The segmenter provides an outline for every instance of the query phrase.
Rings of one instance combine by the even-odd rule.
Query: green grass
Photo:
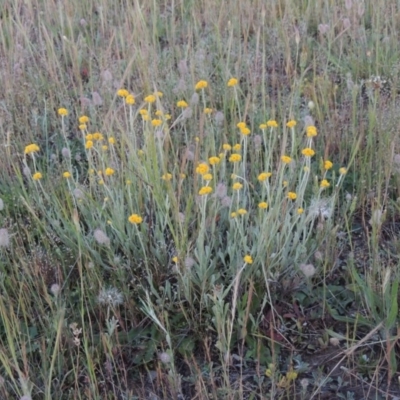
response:
[[[0,13],[0,49],[2,93],[0,100],[0,210],[0,397],[10,399],[362,399],[389,399],[400,395],[398,388],[398,328],[400,155],[398,82],[400,10],[395,3],[349,1],[170,1],[140,1],[56,2],[6,2]]]

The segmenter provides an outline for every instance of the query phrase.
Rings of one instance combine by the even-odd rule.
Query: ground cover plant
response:
[[[398,86],[400,9],[396,2],[340,1],[152,1],[6,1],[0,12],[1,107],[0,208],[0,398],[10,399],[400,399],[398,366],[399,204],[400,193],[399,90]]]

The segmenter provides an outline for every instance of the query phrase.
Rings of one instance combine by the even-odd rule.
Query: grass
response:
[[[398,387],[398,330],[400,151],[398,130],[399,8],[393,3],[347,0],[343,2],[279,1],[138,1],[59,2],[55,1],[6,2],[1,12],[0,49],[2,91],[0,113],[0,294],[0,398],[15,399],[392,399],[400,395]]]

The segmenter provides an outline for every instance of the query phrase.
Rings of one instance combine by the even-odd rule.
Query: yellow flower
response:
[[[240,215],[244,215],[247,214],[247,210],[246,210],[242,208],[240,209],[236,212]]]
[[[273,173],[267,172],[263,172],[259,174],[257,179],[261,182],[262,182],[269,178],[272,174]]]
[[[220,158],[215,156],[211,157],[210,156],[209,161],[210,165],[215,165],[219,163],[220,163]]]
[[[212,108],[205,107],[207,108],[204,108],[203,112],[205,113],[203,114],[210,114],[214,111],[213,110]]]
[[[126,181],[126,185],[131,185],[132,183],[132,181],[128,179]]]
[[[85,137],[86,140],[93,140],[93,134],[87,134]]]
[[[305,170],[303,171],[307,173],[310,172],[310,168],[308,166],[304,166],[303,170]]]
[[[296,126],[297,124],[298,123],[294,120],[289,120],[291,121],[288,121],[286,125],[288,128],[292,128]]]
[[[288,156],[285,155],[281,157],[282,162],[286,164],[289,164],[292,160],[292,158]]]
[[[153,119],[151,122],[152,126],[157,127],[161,125],[162,124],[162,120],[160,119]]]
[[[208,165],[204,163],[200,163],[197,167],[196,169],[196,173],[201,174],[199,175],[203,175],[207,173],[208,173],[209,169],[209,167]]]
[[[159,91],[158,91],[154,93],[155,95],[156,96],[160,98],[163,97],[163,92]]]
[[[174,256],[174,258],[173,256],[171,260],[175,263],[178,263],[178,257],[177,256]]]
[[[195,86],[195,90],[198,90],[202,89],[207,88],[208,84],[207,81],[203,80],[201,80],[197,82]]]
[[[148,115],[142,115],[142,119],[145,121],[150,121],[150,116]]]
[[[327,160],[324,163],[324,169],[327,170],[331,169],[333,167],[333,163],[331,161]]]
[[[130,105],[134,105],[135,103],[135,99],[133,95],[132,94],[128,94],[130,95],[126,96],[125,100],[126,104]]]
[[[306,148],[302,150],[302,154],[306,157],[311,157],[315,155],[315,151],[313,149],[309,148]]]
[[[289,382],[296,379],[298,375],[296,371],[291,370],[286,373],[286,378],[288,382],[289,380]]]
[[[115,170],[109,167],[107,169],[106,167],[105,174],[106,176],[110,176],[114,174],[115,172]]]
[[[115,138],[114,137],[110,137],[108,140],[109,144],[113,145],[114,143],[115,145]]]
[[[251,264],[253,263],[253,259],[252,259],[251,255],[246,255],[243,260],[245,260],[243,261],[247,264]]]
[[[235,183],[234,183],[232,187],[234,191],[235,190],[240,190],[243,186],[241,183],[237,182]]]
[[[139,157],[143,157],[145,154],[145,152],[141,149],[138,150],[138,155]]]
[[[145,116],[143,115],[148,115],[148,110],[146,109],[140,109],[139,112],[140,115]]]
[[[212,188],[209,186],[203,186],[199,191],[199,195],[201,196],[211,194],[212,192]]]
[[[268,127],[274,127],[274,128],[278,127],[278,123],[274,120],[268,120],[270,121],[266,121],[268,122],[266,123]]]
[[[78,120],[80,124],[85,124],[89,122],[89,118],[85,115],[83,115],[79,117]]]
[[[228,151],[230,151],[232,147],[228,144],[226,143],[222,145],[223,149],[223,150]]]
[[[268,207],[268,203],[266,202],[260,202],[258,205],[259,208],[262,209],[267,209]]]
[[[87,129],[87,125],[85,124],[81,124],[78,126],[79,130],[83,131],[83,130]]]
[[[265,372],[265,374],[267,377],[271,377],[272,375],[272,370],[269,368],[267,368]]]
[[[296,200],[297,196],[298,195],[294,192],[288,192],[288,196],[287,197],[292,200]]]
[[[236,151],[240,151],[241,149],[241,145],[240,144],[236,144],[233,146],[233,150]]]
[[[181,100],[177,102],[177,107],[184,108],[188,107],[188,105],[186,101],[182,100]]]
[[[315,126],[314,126],[311,125],[306,128],[306,133],[307,137],[315,137],[317,134],[317,130]]]
[[[42,174],[39,172],[35,172],[37,173],[34,173],[32,177],[34,181],[35,180],[36,182],[36,180],[40,180],[42,178]]]
[[[135,225],[142,223],[143,219],[137,214],[133,214],[129,216],[128,221],[133,224],[137,224]]]
[[[63,173],[63,177],[67,179],[71,177],[71,176],[70,172],[67,171]]]
[[[238,83],[238,79],[234,78],[230,78],[228,81],[227,86],[229,87],[233,87],[237,85]]]
[[[245,127],[243,128],[240,129],[240,130],[243,135],[248,136],[250,133],[251,132],[249,128]]]
[[[156,100],[156,96],[152,95],[149,95],[145,97],[144,100],[145,102],[150,104],[155,102]]]
[[[300,215],[304,213],[304,209],[301,207],[300,206],[297,210],[297,214],[298,214]]]
[[[213,178],[212,174],[208,173],[209,174],[205,174],[202,176],[205,181],[211,181]]]
[[[168,173],[166,173],[162,175],[162,179],[166,181],[170,181],[172,178],[172,174]]]
[[[241,160],[241,155],[236,153],[232,154],[229,158],[229,161],[233,163],[236,162],[240,162]]]
[[[246,128],[247,126],[245,122],[239,122],[238,124],[237,122],[237,127],[240,129]]]
[[[34,144],[31,144],[26,146],[24,152],[25,154],[29,154],[34,153],[40,151],[40,149],[38,145]]]
[[[86,140],[85,148],[87,149],[91,149],[93,146],[93,141],[89,140],[87,142]]]
[[[161,117],[159,116],[163,116],[163,112],[161,110],[157,110],[155,113],[155,115]]]
[[[237,217],[237,213],[235,212],[233,212],[230,214],[231,218],[236,218]]]
[[[179,175],[182,180],[186,178],[186,174],[182,173],[179,174]]]
[[[341,175],[345,175],[347,173],[347,169],[343,167],[342,166],[339,170],[339,172]]]
[[[169,114],[165,114],[164,116],[165,120],[170,120],[171,119],[171,115]]]
[[[58,114],[61,116],[67,116],[68,114],[68,110],[64,108],[59,108],[58,110]]]
[[[120,97],[127,97],[129,94],[128,90],[124,89],[120,89],[117,91],[117,95]]]
[[[325,179],[323,179],[320,184],[321,189],[322,188],[326,188],[330,186],[330,183]]]
[[[265,124],[260,124],[259,127],[261,130],[265,130],[267,127],[267,125]]]
[[[104,139],[104,137],[101,133],[97,132],[92,134],[94,135],[92,136],[94,140],[100,141]]]

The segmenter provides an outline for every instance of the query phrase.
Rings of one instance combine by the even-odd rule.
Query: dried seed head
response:
[[[10,243],[10,239],[9,236],[8,231],[6,228],[2,228],[1,230],[0,228],[0,247],[8,247]]]
[[[93,234],[95,239],[99,244],[103,244],[108,246],[110,244],[110,240],[106,234],[106,233],[99,229],[96,229]]]

